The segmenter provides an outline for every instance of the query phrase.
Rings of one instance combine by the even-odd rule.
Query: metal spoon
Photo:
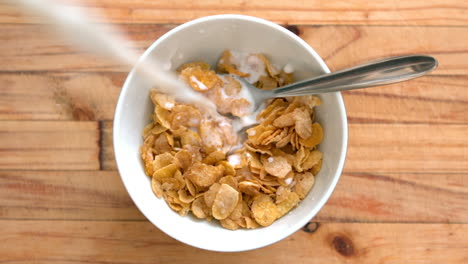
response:
[[[237,77],[248,89],[252,97],[254,108],[255,110],[259,108],[266,99],[277,97],[283,97],[319,94],[371,87],[385,85],[403,81],[423,76],[436,68],[438,64],[437,60],[431,56],[419,55],[404,56],[392,57],[374,61],[350,68],[318,76],[311,79],[301,81],[271,90],[261,90],[257,88],[243,78]]]

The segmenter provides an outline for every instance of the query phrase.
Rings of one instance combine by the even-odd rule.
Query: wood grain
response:
[[[331,198],[319,213],[314,221],[333,222],[352,222],[356,221],[363,222],[391,222],[448,223],[459,222],[467,223],[468,214],[465,209],[468,205],[468,174],[405,173],[344,173],[341,178]]]
[[[302,26],[297,28],[300,37],[312,46],[333,70],[341,69],[367,61],[395,55],[422,53],[433,55],[439,60],[440,65],[434,74],[443,75],[468,75],[468,27],[383,27],[361,26]],[[2,34],[0,56],[3,62],[0,66],[0,71],[6,72],[25,71],[53,71],[60,72],[77,71],[100,72],[129,72],[127,68],[117,63],[104,58],[100,58],[88,53],[75,50],[67,46],[64,40],[52,36],[45,25],[2,25]],[[134,41],[133,46],[140,53],[155,40],[174,26],[160,25],[120,25],[122,31],[127,33],[130,39]]]
[[[51,169],[72,170],[94,170],[99,169],[99,158],[98,160],[100,142],[98,127],[96,122],[66,122],[44,121],[36,122],[32,121],[28,122],[14,121],[0,121],[0,169],[31,170]]]
[[[434,72],[435,74],[460,75],[468,75],[468,65],[464,62],[468,57],[468,27],[456,27],[452,28],[440,27],[375,27],[353,26],[342,26],[340,27],[299,27],[300,37],[307,41],[310,46],[314,48],[332,70],[337,70],[356,65],[363,62],[396,55],[409,54],[427,54],[436,57],[439,62],[439,66]],[[451,38],[451,42],[446,40]]]
[[[37,74],[0,74],[0,85],[1,89],[0,98],[0,120],[112,120],[119,93],[127,74],[121,73],[117,74],[109,73],[102,74],[86,73],[54,74],[49,73],[47,74],[35,73]]]
[[[465,138],[468,133],[468,125],[418,124],[402,124],[350,123],[349,128],[349,137],[347,157],[344,172],[426,172],[449,173],[462,173],[468,171],[468,143]],[[102,158],[104,162],[102,168],[106,170],[117,168],[114,161],[111,142],[105,139],[112,136],[110,128],[103,135],[103,143],[108,144],[102,146],[105,154]]]
[[[468,76],[430,76],[391,85],[361,90],[347,91],[342,93],[347,110],[348,122],[353,123],[413,123],[468,124],[468,93],[466,87],[466,83],[468,83]]]
[[[110,0],[88,0],[79,2],[89,11],[103,13],[107,19],[115,23],[179,23],[200,17],[210,15],[232,13],[256,16],[279,23],[320,25],[321,24],[352,24],[375,25],[468,25],[467,4],[464,0],[451,0],[445,1],[441,0],[425,1],[421,0],[409,1],[367,1],[363,0],[341,1],[323,1],[319,0],[305,1],[296,0],[290,1],[269,0],[251,1],[238,0],[224,1],[201,0],[192,2],[181,0],[169,1],[120,0],[116,1]],[[39,16],[27,17],[14,5],[3,4],[0,16],[0,23],[37,23],[44,22]]]
[[[39,73],[29,74],[5,73],[0,75],[0,120],[112,120],[118,95],[126,77],[126,73]],[[466,90],[467,76],[428,76],[419,79],[392,85],[356,91],[343,92],[349,122],[370,123],[468,123],[468,94]]]
[[[116,220],[141,220],[145,219],[134,205],[125,189],[117,172],[89,171],[0,171],[0,219],[83,219]]]
[[[450,174],[414,173],[392,174],[346,173],[341,178],[335,191],[325,206],[313,220],[320,222],[403,222],[426,223],[468,223],[468,174]],[[89,171],[0,171],[0,219],[43,219],[82,220],[86,219],[97,220],[146,220],[133,204],[124,187],[117,171]]]
[[[100,122],[101,134],[102,141],[101,150],[101,154],[100,158],[101,164],[101,169],[104,170],[117,170],[117,166],[115,160],[113,144],[113,122]]]
[[[0,67],[0,71],[56,71],[61,72],[76,71],[99,72],[119,71],[128,73],[130,71],[129,67],[120,64],[110,59],[95,55],[85,50],[79,50],[69,46],[70,42],[55,33],[53,29],[45,25],[15,25],[7,24],[1,25],[2,31],[0,57],[3,62]],[[153,42],[170,29],[174,27],[173,25],[117,25],[126,35],[131,41],[130,46],[141,54]]]
[[[468,132],[468,125],[450,125],[416,124],[412,125],[400,124],[349,124],[349,143],[345,171],[350,172],[437,172],[445,173],[454,172],[464,172],[468,171],[468,159],[466,159],[468,152],[468,142],[465,138]]]
[[[434,55],[439,61],[439,68],[430,76],[396,85],[343,93],[349,117],[349,144],[345,170],[331,198],[311,223],[281,242],[258,250],[239,253],[214,253],[187,246],[165,235],[144,218],[129,197],[116,170],[112,146],[112,121],[116,100],[129,68],[115,61],[69,47],[65,41],[53,34],[43,19],[34,14],[28,14],[13,1],[0,1],[0,173],[0,263],[118,263],[273,263],[386,263],[468,263],[468,140],[468,91],[468,1],[462,0],[371,1],[361,0],[336,1],[217,0],[58,0],[82,6],[86,11],[101,13],[132,40],[131,48],[140,54],[155,40],[178,24],[202,16],[226,13],[253,15],[284,25],[302,38],[322,56],[332,71],[387,56],[420,53]],[[94,15],[95,22],[104,22]]]
[[[221,262],[228,263],[363,263],[464,263],[468,260],[468,240],[466,234],[468,225],[458,224],[424,224],[420,225],[408,224],[361,223],[353,224],[330,223],[317,225],[311,224],[306,230],[310,232],[300,231],[276,244],[254,251],[231,253],[218,253],[197,249],[178,242],[164,234],[148,222],[125,222],[113,221],[109,222],[75,221],[0,221],[0,230],[2,234],[2,247],[0,247],[0,262],[11,263],[78,263],[196,263],[213,264]]]

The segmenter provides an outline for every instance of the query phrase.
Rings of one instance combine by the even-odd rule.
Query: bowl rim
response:
[[[127,181],[129,181],[128,177],[124,177],[121,169],[119,165],[119,160],[124,154],[119,151],[118,143],[116,139],[121,137],[118,129],[121,123],[119,117],[123,111],[124,103],[124,99],[130,86],[130,82],[135,74],[137,68],[134,66],[126,78],[119,95],[114,115],[113,134],[113,145],[116,164],[118,172],[126,190],[135,205],[144,216],[156,227],[165,234],[178,241],[196,248],[207,250],[222,252],[237,252],[251,250],[261,248],[275,243],[291,235],[296,232],[314,217],[323,207],[333,193],[342,174],[347,153],[348,137],[348,127],[347,116],[344,102],[340,92],[333,93],[337,96],[339,112],[342,116],[343,138],[343,143],[340,150],[341,155],[337,167],[337,173],[332,179],[330,186],[326,191],[317,204],[316,209],[309,213],[310,217],[306,217],[289,227],[287,232],[271,240],[266,243],[260,244],[255,247],[226,249],[227,248],[211,248],[185,241],[167,229],[163,229],[141,209],[140,205],[136,201],[134,195],[129,190]],[[236,14],[221,14],[198,18],[179,25],[165,33],[150,45],[140,57],[138,62],[140,62],[148,57],[155,48],[163,42],[170,36],[184,29],[200,23],[219,20],[240,20],[250,22],[259,23],[279,31],[296,41],[313,56],[324,73],[330,73],[329,69],[323,60],[311,46],[301,38],[280,25],[270,21],[256,17]]]

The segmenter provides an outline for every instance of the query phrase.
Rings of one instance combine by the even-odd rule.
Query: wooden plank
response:
[[[468,75],[468,63],[464,63],[468,58],[468,28],[426,27],[373,27],[351,26],[342,26],[340,27],[299,27],[300,37],[307,41],[310,46],[314,48],[325,61],[332,71],[356,65],[360,63],[386,57],[407,54],[426,54],[431,55],[437,58],[439,62],[439,67],[433,72],[436,74],[460,74]],[[452,41],[456,43],[447,44]],[[450,38],[451,41],[445,41]]]
[[[468,92],[466,92],[466,84],[468,81],[468,76],[429,76],[409,81],[386,86],[370,88],[371,89],[349,91],[342,93],[344,98],[349,122],[354,123],[445,123],[468,123]]]
[[[56,74],[49,73],[45,74],[38,73],[34,74],[0,74],[0,120],[113,120],[114,111],[120,90],[126,77],[124,73],[115,74],[111,73],[100,74],[90,73]]]
[[[101,136],[102,140],[101,153],[100,159],[101,161],[101,168],[104,170],[117,170],[117,168],[114,155],[113,140],[113,122],[101,122],[100,129],[101,127]]]
[[[126,73],[39,73],[31,74],[5,73],[0,75],[0,120],[112,120],[117,99],[121,88],[126,77]],[[357,91],[351,91],[343,93],[350,122],[367,123],[371,122],[388,123],[468,123],[468,94],[465,87],[468,82],[468,76],[430,76],[398,84]]]
[[[360,223],[355,224],[343,223],[309,224],[308,232],[300,231],[273,245],[254,251],[221,254],[194,248],[178,242],[164,234],[147,221],[139,222],[115,222],[61,221],[1,221],[2,245],[0,249],[0,261],[7,263],[49,263],[53,262],[68,263],[86,262],[97,263],[197,263],[212,264],[219,263],[221,256],[223,263],[377,263],[464,263],[468,260],[468,239],[466,235],[468,224],[406,224]]]
[[[120,0],[116,1],[110,0],[86,0],[79,3],[89,11],[97,11],[104,14],[107,19],[115,23],[179,23],[200,17],[210,15],[231,13],[255,16],[281,23],[322,25],[327,24],[396,25],[468,25],[467,4],[464,0],[439,0],[427,1],[421,0],[396,2],[392,1],[367,1],[363,0],[343,1],[322,1],[318,0],[306,1],[295,0],[291,1],[267,0],[248,1],[234,0],[220,3],[212,0],[203,0],[192,2],[181,0],[170,1]],[[0,11],[0,23],[40,23],[41,19],[36,16],[26,18],[14,4],[2,4]]]
[[[383,173],[345,173],[341,178],[331,198],[317,216],[315,221],[331,221],[348,222],[352,221],[367,222],[409,222],[442,223],[467,222],[468,216],[466,209],[468,205],[468,174],[405,173],[388,174]]]
[[[424,172],[453,173],[468,172],[468,160],[466,159],[468,151],[468,143],[465,138],[468,132],[468,125],[418,124],[400,124],[350,123],[348,149],[345,167],[345,172],[368,172],[372,173],[381,172]],[[103,149],[107,149],[103,169],[115,169],[112,147],[112,142],[105,139],[111,137],[111,133],[103,133]]]
[[[383,174],[345,173],[340,180],[336,189],[330,199],[314,220],[320,222],[391,222],[468,223],[468,174]],[[0,171],[0,219],[45,219],[136,220],[144,220],[144,217],[133,204],[116,171],[91,171],[87,172],[65,171]]]
[[[108,219],[112,220],[145,219],[134,205],[123,185],[118,172],[88,171],[0,171],[0,218],[5,219],[92,219],[104,220]]]
[[[439,172],[443,173],[454,172],[468,172],[468,161],[466,158],[468,151],[468,143],[466,137],[468,130],[468,125],[448,125],[426,124],[415,124],[411,125],[403,124],[349,124],[349,143],[345,171],[350,172]]]
[[[303,26],[293,29],[322,56],[330,67],[334,70],[340,69],[366,61],[394,55],[421,53],[434,55],[440,62],[439,68],[433,73],[441,75],[468,75],[468,27],[397,27],[345,26]],[[45,25],[2,25],[2,47],[0,54],[3,63],[0,66],[0,71],[56,71],[60,72],[69,71],[116,71],[129,72],[126,68],[115,62],[67,47],[64,41],[52,36]],[[160,36],[173,26],[147,25],[120,25],[122,31],[128,33],[130,39],[134,41],[133,47],[141,52]]]
[[[92,170],[99,169],[99,161],[98,157],[99,153],[100,141],[97,122],[67,122],[45,121],[36,122],[18,121],[0,121],[0,169],[5,170],[9,169],[20,170],[38,170],[42,169],[63,170]]]
[[[8,24],[1,25],[2,35],[2,48],[0,51],[0,57],[3,63],[0,67],[0,71],[56,71],[60,72],[73,71],[96,71],[113,72],[117,71],[129,73],[130,69],[126,66],[122,65],[105,57],[100,57],[86,51],[79,50],[69,46],[69,42],[54,34],[52,30],[46,25],[13,25]],[[138,53],[142,53],[149,45],[174,26],[158,25],[120,25],[119,27],[131,41],[131,48],[135,49]]]

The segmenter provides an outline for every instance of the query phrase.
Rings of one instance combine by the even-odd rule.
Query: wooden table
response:
[[[438,58],[441,66],[429,76],[395,85],[343,93],[349,120],[349,149],[344,173],[330,200],[309,225],[281,242],[258,250],[240,253],[217,253],[196,249],[178,242],[164,234],[147,221],[134,205],[123,187],[114,163],[112,145],[112,122],[115,104],[127,72],[123,66],[71,48],[62,40],[51,35],[39,17],[26,17],[14,4],[0,3],[0,263],[299,263],[468,263],[468,1],[459,0],[373,1],[286,1],[272,0],[250,1],[239,0],[227,1],[87,0],[82,5],[89,9],[101,11],[134,40],[134,48],[141,52],[160,36],[178,24],[201,16],[224,13],[237,13],[258,16],[285,25],[305,40],[321,55],[332,70],[387,56],[418,53],[430,54]]]

